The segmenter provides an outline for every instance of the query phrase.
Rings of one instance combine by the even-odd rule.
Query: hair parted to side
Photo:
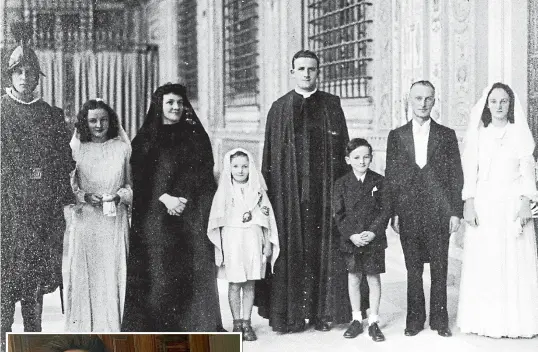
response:
[[[71,350],[80,350],[90,352],[108,352],[108,351],[102,340],[96,335],[59,335],[47,344],[42,351],[49,352],[63,352]]]
[[[115,111],[107,104],[103,100],[99,100],[91,99],[86,102],[81,109],[77,115],[77,122],[74,124],[80,136],[80,142],[87,142],[91,141],[92,137],[91,132],[89,128],[88,121],[88,110],[102,109],[106,111],[108,115],[109,121],[109,126],[107,134],[107,138],[110,139],[117,137],[119,132],[119,119]]]
[[[296,59],[301,58],[310,58],[316,60],[317,64],[317,68],[319,69],[320,64],[320,60],[316,53],[312,52],[314,51],[306,50],[301,50],[294,54],[294,55],[292,59],[292,69],[296,69],[295,68],[294,64]]]
[[[507,117],[508,122],[513,124],[515,120],[514,112],[515,96],[513,90],[506,84],[499,82],[493,84],[487,95],[481,118],[481,119],[485,128],[492,122],[492,117],[491,112],[488,106],[489,97],[494,89],[503,89],[508,95],[510,99],[508,112]]]
[[[409,90],[411,91],[412,88],[416,85],[420,85],[428,87],[432,89],[435,96],[435,87],[430,81],[426,80],[420,80],[418,81],[414,81],[416,82],[412,83]]]
[[[347,143],[346,148],[346,156],[349,156],[352,151],[362,146],[368,147],[370,155],[374,154],[373,153],[373,149],[369,142],[366,139],[362,138],[353,138]]]

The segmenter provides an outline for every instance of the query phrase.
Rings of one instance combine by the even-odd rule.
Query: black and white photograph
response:
[[[68,351],[233,352],[241,345],[243,351],[456,351],[538,351],[538,53],[538,2],[533,0],[0,0],[0,123],[0,246],[1,352]],[[237,338],[237,345],[216,346],[211,336]]]

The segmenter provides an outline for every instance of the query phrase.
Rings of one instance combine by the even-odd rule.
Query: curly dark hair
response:
[[[108,115],[109,119],[109,125],[107,133],[107,138],[110,139],[114,138],[118,136],[119,128],[119,118],[116,113],[109,105],[104,102],[100,100],[92,100],[94,99],[86,101],[77,115],[77,122],[74,124],[80,136],[80,142],[88,142],[92,140],[92,135],[88,123],[88,110],[102,109],[106,111]]]
[[[47,344],[41,351],[48,352],[63,352],[71,350],[80,350],[90,352],[108,352],[107,348],[103,342],[98,336],[94,335],[59,335]]]
[[[509,123],[514,123],[514,102],[515,96],[513,91],[508,85],[498,82],[493,84],[487,96],[485,104],[481,117],[484,127],[487,127],[492,121],[492,117],[491,112],[488,106],[489,97],[491,93],[494,89],[503,89],[508,95],[510,99],[508,112],[507,117]]]

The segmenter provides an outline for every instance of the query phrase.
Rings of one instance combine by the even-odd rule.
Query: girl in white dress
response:
[[[243,332],[243,339],[247,341],[253,341],[257,339],[256,335],[251,326],[250,318],[254,301],[254,288],[255,280],[259,280],[265,277],[267,261],[270,259],[272,269],[279,253],[279,246],[277,229],[273,209],[268,199],[266,192],[267,187],[262,176],[257,170],[251,154],[244,149],[238,148],[230,151],[224,155],[223,170],[220,179],[218,189],[213,199],[208,228],[208,235],[215,248],[216,263],[219,268],[219,277],[229,281],[228,298],[234,321],[233,326],[233,332]],[[243,310],[241,318],[241,302]]]
[[[80,332],[101,331],[120,332],[126,286],[126,265],[129,223],[128,218],[128,208],[132,201],[132,195],[129,163],[131,148],[129,140],[121,126],[115,112],[101,100],[89,100],[83,106],[77,117],[76,130],[70,144],[76,167],[71,178],[72,187],[77,199],[77,204],[66,207],[67,230],[64,241],[63,277],[65,292],[66,312],[65,331]]]
[[[458,325],[462,332],[494,337],[531,337],[538,334],[538,270],[536,241],[529,200],[536,198],[535,163],[533,156],[534,142],[519,101],[510,87],[501,83],[496,83],[486,90],[471,112],[470,123],[467,131],[463,156],[464,180],[463,199],[465,200],[464,217],[467,224],[465,234],[458,314]]]

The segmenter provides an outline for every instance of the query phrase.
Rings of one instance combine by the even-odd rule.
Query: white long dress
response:
[[[504,128],[490,127],[480,129],[478,143],[478,172],[470,177],[466,175],[465,187],[468,193],[474,194],[476,211],[479,223],[477,227],[466,226],[457,324],[463,333],[472,333],[493,337],[529,337],[538,334],[538,271],[536,238],[532,221],[521,229],[517,215],[521,195],[531,196],[536,193],[534,174],[534,160],[532,155],[518,155],[518,135],[514,125],[509,123]]]
[[[126,165],[129,161],[130,151],[128,145],[116,137],[103,143],[81,143],[80,148],[72,153],[77,165],[77,177],[73,188],[77,196],[77,205],[66,209],[68,225],[64,240],[64,254],[63,267],[64,291],[66,307],[66,318],[65,325],[66,331],[77,332],[105,331],[110,332],[120,332],[126,285],[126,263],[128,244],[128,206],[132,201],[132,190],[124,188],[126,180]],[[94,207],[84,202],[84,191],[99,194],[120,194],[121,200],[117,207],[116,216],[105,216],[101,208]]]

